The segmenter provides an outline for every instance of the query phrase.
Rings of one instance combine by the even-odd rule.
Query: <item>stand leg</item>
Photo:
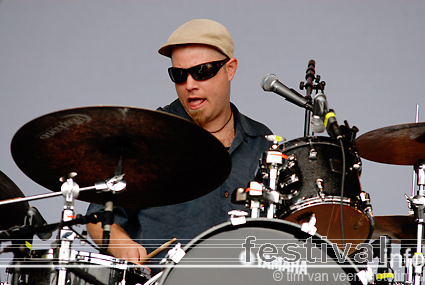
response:
[[[423,229],[424,219],[425,197],[425,160],[419,160],[414,166],[417,173],[417,183],[419,187],[417,195],[409,199],[412,209],[414,213],[415,221],[417,224],[417,238],[416,251],[412,257],[413,277],[413,285],[420,285],[423,272],[423,267],[425,263],[424,257],[422,251]]]

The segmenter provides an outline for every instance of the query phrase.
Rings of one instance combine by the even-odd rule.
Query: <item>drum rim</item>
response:
[[[340,205],[342,200],[343,206],[349,207],[360,212],[364,214],[368,217],[372,227],[372,232],[374,228],[374,218],[372,214],[368,211],[364,211],[368,207],[362,207],[361,203],[357,200],[352,202],[351,199],[346,197],[328,195],[323,198],[317,196],[304,199],[302,202],[295,203],[289,206],[289,211],[285,212],[278,217],[283,218],[295,213],[301,210],[321,205]]]
[[[151,277],[150,271],[143,266],[109,255],[100,253],[71,249],[69,254],[70,258],[68,264],[61,264],[60,266],[67,269],[78,268],[91,269],[95,269],[99,268],[106,271],[110,276],[113,271],[115,276],[121,279],[126,281],[136,278],[139,284],[147,282]],[[29,265],[24,262],[33,261],[39,261],[31,266],[24,266],[22,274],[31,274],[31,268],[36,270],[43,269],[57,271],[59,263],[59,259],[54,256],[61,248],[46,248],[44,249],[34,249],[30,251],[32,257],[28,257],[27,259],[22,261],[23,265]],[[39,267],[42,262],[47,263],[44,267]],[[77,277],[83,280],[81,276]],[[92,274],[94,272],[87,272]],[[88,284],[91,283],[84,281]]]
[[[320,249],[320,244],[325,243],[328,245],[333,245],[330,241],[319,234],[311,235],[301,230],[301,226],[295,223],[279,219],[259,218],[246,218],[246,222],[238,225],[233,225],[230,221],[214,226],[198,235],[183,247],[182,249],[186,252],[190,251],[192,247],[196,245],[204,239],[213,236],[213,233],[220,233],[227,229],[236,229],[254,227],[257,225],[273,225],[273,227],[266,227],[264,228],[279,230],[278,227],[290,228],[292,230],[299,229],[296,233],[285,231],[287,233],[293,234],[296,239],[306,239],[312,236],[312,243],[315,243]],[[343,266],[342,269],[348,274],[352,273],[356,274],[360,272],[360,270],[347,255],[345,262],[339,263],[336,254],[333,250],[328,250],[327,253],[332,260],[338,264],[351,266],[352,267]],[[170,265],[164,268],[157,284],[163,285],[174,266]],[[350,281],[351,284],[359,284],[362,282]],[[342,253],[337,246],[340,256]]]
[[[102,267],[126,271],[135,272],[140,271],[140,273],[135,273],[141,275],[146,276],[150,275],[149,271],[142,266],[137,264],[132,263],[126,260],[114,257],[110,255],[99,253],[94,252],[71,249],[70,252],[70,259],[68,264],[63,266],[74,266],[78,264],[83,265],[86,267]],[[52,266],[58,266],[53,263],[58,262],[58,257],[55,257],[55,253],[60,249],[58,248],[51,248],[47,249],[37,249],[31,250],[30,256],[23,261],[30,260],[37,260],[41,262],[52,263]]]
[[[282,145],[282,146],[286,146],[288,144],[294,144],[298,142],[303,142],[308,143],[312,142],[313,143],[323,143],[338,146],[340,146],[338,142],[335,140],[329,137],[323,136],[308,136],[306,137],[301,137],[287,141],[283,142]]]
[[[92,259],[100,260],[109,261],[114,264],[126,264],[129,262],[128,261],[109,255],[95,252],[85,251],[75,249],[71,249],[70,252],[70,258],[75,257],[77,256]],[[42,256],[38,257],[39,256],[33,258],[36,258],[50,260],[56,258],[51,258],[46,256],[48,255],[50,256],[55,254],[60,249],[58,248],[50,248],[46,249],[37,249],[31,250],[30,256],[31,255],[39,253],[42,253]]]

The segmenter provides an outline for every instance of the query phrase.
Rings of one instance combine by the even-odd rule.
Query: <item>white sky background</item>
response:
[[[415,121],[416,104],[420,104],[420,111],[424,115],[425,41],[425,2],[421,0],[367,0],[346,1],[284,0],[146,1],[127,0],[55,1],[49,0],[27,1],[0,0],[0,96],[1,100],[0,125],[0,169],[16,183],[26,196],[51,192],[29,179],[15,164],[10,153],[10,142],[18,129],[33,119],[48,113],[75,107],[99,105],[130,106],[153,109],[167,104],[176,98],[174,87],[167,74],[169,60],[156,52],[176,27],[193,18],[210,18],[223,23],[233,35],[239,66],[232,87],[232,100],[243,113],[269,126],[274,132],[290,140],[303,137],[304,111],[275,94],[263,92],[258,83],[265,73],[275,73],[283,84],[298,90],[299,83],[304,80],[308,60],[316,60],[316,71],[326,83],[325,93],[331,108],[335,109],[340,125],[346,120],[360,129],[359,135],[378,128]],[[363,160],[364,165],[361,180],[364,191],[371,194],[374,215],[404,215],[409,212],[403,195],[412,193],[412,167],[382,164]],[[61,198],[32,202],[50,223],[59,221],[63,203]],[[76,201],[76,213],[85,213],[88,203]]]

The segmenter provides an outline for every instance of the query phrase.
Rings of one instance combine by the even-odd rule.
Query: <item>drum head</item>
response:
[[[276,284],[276,282],[289,282],[298,284],[324,282],[328,284],[361,284],[357,276],[358,269],[347,257],[344,262],[338,262],[337,255],[341,254],[337,247],[333,248],[330,242],[318,235],[311,236],[301,231],[298,225],[285,221],[260,218],[256,219],[247,219],[246,223],[235,227],[229,222],[217,226],[203,233],[186,245],[184,249],[186,254],[178,264],[166,268],[158,284],[171,284],[176,285],[183,284]]]
[[[337,243],[341,245],[342,241],[341,218],[340,212],[341,210],[340,201],[336,199],[327,199],[331,202],[310,203],[312,204],[305,203],[306,208],[301,208],[285,218],[285,220],[299,224],[308,223],[313,214],[316,216],[316,222],[315,226],[318,230],[318,232],[332,242]],[[342,208],[344,225],[345,244],[350,243],[351,245],[349,254],[356,252],[356,246],[367,241],[372,234],[371,218],[358,209],[344,204]]]

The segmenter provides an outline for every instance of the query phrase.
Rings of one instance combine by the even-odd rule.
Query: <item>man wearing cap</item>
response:
[[[169,105],[158,109],[192,121],[212,134],[228,149],[232,160],[232,170],[226,181],[217,189],[199,198],[186,202],[170,206],[136,209],[115,209],[115,223],[112,228],[108,251],[116,257],[129,260],[135,263],[146,256],[146,250],[151,251],[166,241],[176,237],[182,244],[186,243],[207,229],[229,220],[228,211],[235,209],[244,210],[243,205],[232,204],[230,196],[234,190],[240,187],[247,187],[248,183],[254,179],[259,159],[264,151],[270,147],[270,143],[264,137],[272,132],[265,126],[241,114],[230,101],[230,84],[235,74],[238,62],[233,53],[233,40],[227,29],[222,25],[214,21],[205,19],[197,19],[188,22],[177,29],[169,38],[166,44],[159,49],[158,53],[171,58],[172,66],[168,71],[171,79],[175,84],[178,98]],[[100,223],[87,225],[90,235],[96,242],[101,241],[102,231]],[[103,207],[96,205],[90,205],[88,213],[99,211]]]

